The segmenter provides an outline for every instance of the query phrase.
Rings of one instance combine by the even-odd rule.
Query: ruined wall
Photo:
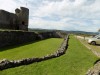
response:
[[[20,9],[16,9],[15,12],[16,13],[11,13],[4,10],[0,10],[0,29],[8,29],[19,30],[23,30],[28,31],[28,27],[29,13],[29,9],[24,7],[20,7]]]
[[[17,17],[15,14],[11,13],[8,12],[4,10],[0,10],[0,29],[16,29],[16,25]]]
[[[37,33],[31,32],[17,31],[0,31],[0,48],[12,45],[17,45],[29,42],[30,42],[34,41],[32,42],[39,40],[50,38],[53,37],[51,38],[56,37],[60,37],[59,34],[58,36],[56,32],[49,32]]]
[[[17,8],[15,11],[18,18],[19,31],[20,30],[24,30],[28,31],[28,25],[29,13],[29,9],[24,7],[20,7],[20,9]]]

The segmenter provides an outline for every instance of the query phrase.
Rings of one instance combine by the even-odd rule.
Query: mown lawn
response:
[[[45,61],[37,63],[34,63],[30,65],[27,65],[18,67],[5,70],[1,71],[0,70],[0,75],[85,75],[85,74],[89,68],[93,66],[93,64],[98,58],[89,50],[85,47],[76,39],[72,36],[71,36],[69,40],[69,47],[65,55],[64,55],[60,57]]]
[[[52,39],[48,39],[33,43],[25,45],[10,49],[9,48],[7,49],[8,48],[4,49],[2,50],[4,51],[0,50],[0,59],[4,59],[4,58],[12,60],[15,59],[19,59],[33,57],[39,57],[49,54],[54,53],[56,50],[57,52],[57,50],[60,46],[63,41],[63,39],[57,38],[50,38]]]

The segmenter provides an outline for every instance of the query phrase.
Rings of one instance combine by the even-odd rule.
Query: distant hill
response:
[[[97,32],[91,32],[79,31],[72,31],[60,30],[49,29],[45,29],[33,28],[29,28],[28,31],[43,32],[45,32],[56,31],[65,32],[69,34],[82,34],[93,35],[97,35],[99,33]]]
[[[76,34],[82,34],[93,35],[97,35],[99,33],[97,32],[91,32],[79,31],[66,31],[67,33]]]
[[[28,31],[40,32],[46,32],[55,31],[55,30],[43,29],[33,28],[29,28]]]

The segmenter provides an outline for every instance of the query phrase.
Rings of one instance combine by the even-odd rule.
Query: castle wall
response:
[[[0,48],[14,45],[17,45],[29,42],[35,42],[35,41],[49,38],[52,38],[55,37],[53,38],[60,37],[60,36],[56,34],[58,33],[54,32],[48,32],[38,33],[30,32],[16,31],[0,31]]]
[[[7,12],[8,11],[0,10],[0,29],[16,29],[16,24],[17,16],[15,14]]]
[[[29,13],[29,9],[24,7],[19,8],[21,9],[16,9],[15,11],[18,18],[19,31],[20,30],[24,30],[28,31],[28,25]]]
[[[8,12],[4,10],[0,10],[0,29],[8,29],[19,30],[23,30],[28,31],[28,27],[29,13],[29,9],[24,7],[19,8],[21,9],[17,9],[15,10],[15,14],[13,13]]]
[[[22,12],[21,10],[19,17],[20,15],[20,21],[18,22],[20,22],[19,26],[20,24],[20,29],[23,30],[28,30],[28,25],[29,13],[29,9],[21,7]],[[23,25],[23,23],[24,23],[24,24]]]

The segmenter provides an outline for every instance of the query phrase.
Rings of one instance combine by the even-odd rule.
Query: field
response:
[[[57,38],[50,38],[52,39],[48,39],[37,42],[24,45],[13,48],[9,49],[11,48],[6,49],[8,48],[4,49],[6,48],[0,50],[0,59],[4,59],[4,58],[12,60],[15,59],[19,59],[33,57],[41,57],[48,54],[54,53],[56,50],[57,52],[57,50],[60,46],[63,41],[63,39]]]
[[[66,52],[66,54],[65,54],[60,57],[45,61],[37,63],[35,63],[28,65],[18,67],[5,70],[1,71],[0,70],[0,75],[85,75],[88,69],[93,66],[94,62],[98,59],[94,54],[83,45],[74,37],[72,35],[69,40],[69,46]],[[52,46],[55,45],[57,42],[57,40],[55,44],[51,44],[52,47],[51,48],[56,46]],[[37,54],[38,56],[42,54],[42,50],[39,54]],[[35,51],[31,51],[33,52],[37,51],[36,50],[37,49],[32,49]],[[48,44],[49,43],[49,45],[51,41],[53,42],[55,42],[51,40],[50,42],[47,43]],[[8,57],[12,59],[14,57]],[[50,47],[47,45],[46,45],[46,47]],[[50,40],[49,38],[47,41]],[[37,46],[38,48],[39,43]],[[35,44],[34,42],[33,46]],[[48,49],[49,48],[45,49],[48,50]],[[45,54],[44,52],[43,56]],[[43,42],[46,40],[42,41]],[[41,42],[40,43],[42,46]],[[9,56],[8,54],[7,56]],[[26,55],[25,57],[27,57]],[[17,59],[16,57],[15,59]],[[56,47],[57,49],[57,46]],[[54,50],[53,51],[54,53]]]

